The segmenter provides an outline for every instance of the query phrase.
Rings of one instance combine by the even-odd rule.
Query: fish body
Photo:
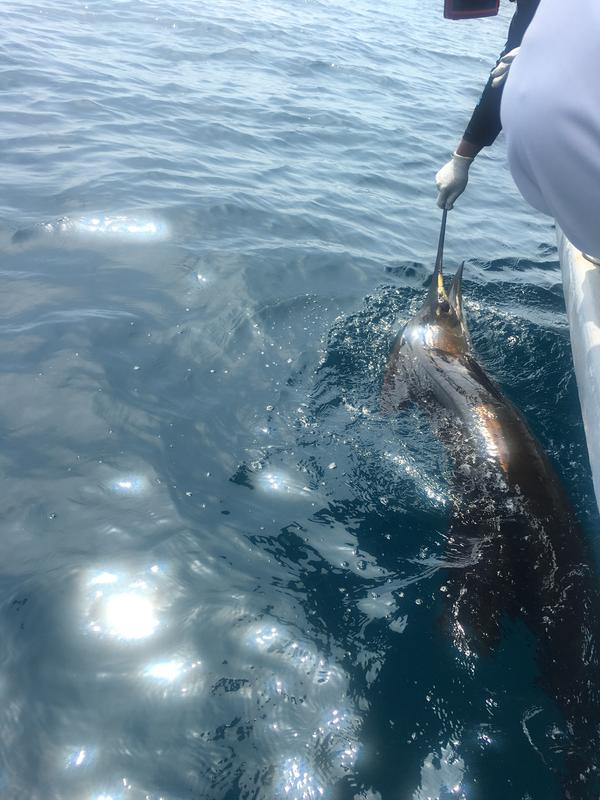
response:
[[[465,664],[472,669],[482,654],[491,654],[501,637],[505,619],[521,619],[536,639],[540,684],[562,710],[568,734],[563,781],[565,797],[575,800],[598,800],[600,773],[600,598],[597,579],[585,538],[579,527],[556,471],[519,410],[509,401],[476,360],[463,313],[461,266],[448,293],[444,289],[440,259],[424,304],[397,337],[390,357],[383,387],[383,406],[390,410],[412,400],[428,412],[435,433],[445,447],[451,467],[452,514],[450,532],[448,612],[446,618],[452,640]]]

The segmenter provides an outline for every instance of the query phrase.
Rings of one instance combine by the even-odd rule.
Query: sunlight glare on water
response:
[[[157,606],[159,599],[156,587],[152,586],[148,580],[141,578],[133,578],[127,574],[108,571],[102,571],[87,581],[87,601],[86,616],[88,629],[97,634],[123,640],[133,641],[146,638],[155,633],[159,625],[157,614]],[[157,573],[153,569],[154,565],[148,570],[152,575]]]
[[[298,479],[290,476],[283,473],[270,470],[259,472],[257,483],[263,491],[276,493],[279,495],[308,495],[311,490]]]
[[[110,483],[110,488],[117,494],[129,496],[142,495],[148,488],[148,481],[144,476],[136,475],[128,475],[117,478]]]
[[[283,792],[283,796],[288,797],[292,800],[315,800],[324,796],[324,789],[318,782],[317,778],[311,772],[305,763],[300,759],[292,757],[286,760],[283,766],[281,780]]]

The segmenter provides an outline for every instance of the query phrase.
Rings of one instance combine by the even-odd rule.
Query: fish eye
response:
[[[441,311],[445,313],[449,312],[450,308],[450,304],[449,304],[448,300],[444,299],[439,302],[439,307]]]

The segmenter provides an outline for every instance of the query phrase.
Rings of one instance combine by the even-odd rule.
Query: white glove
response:
[[[469,168],[473,160],[472,157],[461,156],[454,152],[451,160],[442,167],[437,173],[435,177],[436,185],[439,191],[437,201],[437,205],[441,208],[452,209],[455,201],[463,192],[467,185]]]
[[[516,47],[499,60],[495,68],[491,71],[492,83],[492,88],[498,88],[505,82],[511,65],[518,54],[521,47]]]

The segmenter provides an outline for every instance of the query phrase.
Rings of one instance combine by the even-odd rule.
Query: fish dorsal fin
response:
[[[464,310],[462,294],[462,285],[463,271],[465,262],[463,261],[455,275],[448,296],[449,302],[455,313],[460,325],[469,349],[471,348],[471,343],[470,334],[466,319],[464,315]]]
[[[459,319],[464,323],[462,296],[462,281],[464,265],[464,260],[456,273],[453,280],[448,296],[449,301]]]

